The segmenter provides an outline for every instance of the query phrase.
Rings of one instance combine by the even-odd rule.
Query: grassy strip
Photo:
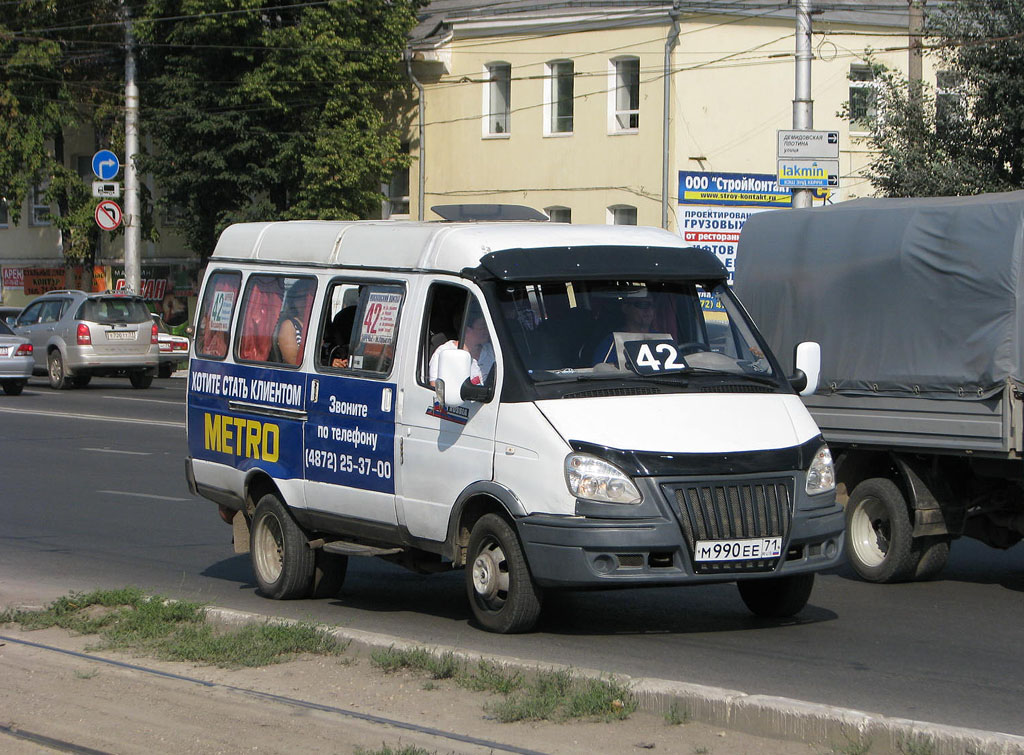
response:
[[[373,664],[387,673],[404,669],[427,674],[433,679],[452,679],[458,684],[469,689],[497,694],[501,698],[486,706],[487,711],[501,722],[552,720],[557,721],[585,718],[609,721],[625,719],[637,709],[637,700],[628,687],[613,680],[575,677],[569,670],[539,672],[528,681],[517,671],[511,672],[494,663],[482,661],[473,666],[457,660],[450,652],[436,655],[424,648],[401,650],[391,648],[373,651],[370,658]]]
[[[89,650],[121,650],[147,654],[166,660],[187,661],[229,668],[262,666],[286,661],[300,654],[338,655],[345,652],[349,643],[339,641],[323,630],[309,624],[250,624],[231,630],[216,628],[207,623],[203,604],[187,602],[171,602],[159,596],[148,596],[135,587],[118,590],[99,590],[86,594],[72,594],[58,599],[41,611],[22,611],[10,610],[0,613],[0,623],[16,623],[27,629],[58,627],[83,635],[98,635],[100,641]]]

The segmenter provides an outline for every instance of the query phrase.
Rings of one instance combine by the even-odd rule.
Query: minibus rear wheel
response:
[[[541,590],[533,581],[515,531],[505,519],[496,514],[486,514],[477,521],[472,530],[469,542],[466,570],[466,585],[470,603],[476,620],[487,630],[499,633],[519,633],[531,630],[539,618],[543,595]]]
[[[269,493],[261,498],[256,507],[250,531],[250,545],[252,565],[260,592],[269,598],[281,600],[303,598],[310,594],[314,573],[314,553],[309,547],[307,537],[275,494]]]

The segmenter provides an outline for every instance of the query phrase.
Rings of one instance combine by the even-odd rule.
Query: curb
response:
[[[614,674],[614,679],[628,684],[636,696],[641,709],[657,714],[668,713],[674,705],[692,720],[745,733],[817,745],[826,743],[844,752],[853,751],[883,755],[919,752],[935,755],[1024,755],[1024,736],[966,728],[893,717],[833,706],[768,695],[753,695],[740,691],[661,679]],[[541,670],[567,670],[584,677],[607,678],[609,674],[595,670],[480,653],[447,646],[430,646],[427,650],[438,655],[450,653],[457,658],[474,663],[484,659],[502,666],[529,672]],[[423,649],[425,644],[360,630],[323,626],[334,637],[368,648]],[[228,625],[269,622],[289,624],[302,623],[295,620],[210,606],[205,609],[209,620]]]

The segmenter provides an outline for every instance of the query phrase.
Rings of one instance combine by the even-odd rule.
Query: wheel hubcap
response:
[[[860,503],[851,519],[850,532],[850,541],[858,559],[867,566],[877,566],[882,563],[888,553],[891,535],[891,523],[884,505],[877,498],[866,498]]]
[[[489,541],[484,544],[472,565],[472,580],[475,592],[491,609],[498,609],[503,605],[507,597],[509,581],[506,557],[500,545],[494,541]]]
[[[258,528],[254,539],[255,557],[256,565],[266,582],[271,583],[276,582],[283,570],[283,550],[280,526],[276,519],[267,516],[261,522]]]

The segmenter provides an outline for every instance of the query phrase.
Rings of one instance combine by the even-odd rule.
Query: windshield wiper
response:
[[[778,387],[779,383],[777,379],[766,375],[758,375],[745,372],[735,372],[710,368],[700,367],[687,367],[679,371],[683,375],[718,376],[724,378],[750,381],[765,385]]]

